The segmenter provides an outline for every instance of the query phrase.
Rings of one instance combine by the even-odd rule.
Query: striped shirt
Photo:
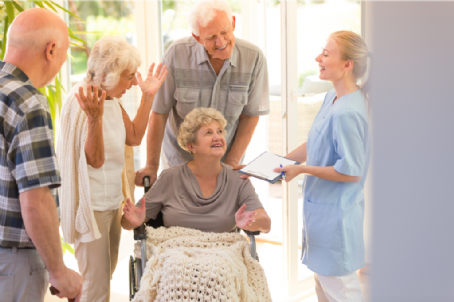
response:
[[[31,189],[48,186],[58,205],[58,200],[55,189],[60,186],[61,181],[55,154],[52,122],[48,104],[47,98],[36,89],[27,75],[14,65],[0,61],[0,246],[7,247],[30,247],[34,246],[25,229],[20,207],[19,194]]]
[[[226,127],[226,142],[228,146],[224,160],[229,151],[235,136],[241,114],[252,116],[265,115],[269,113],[269,90],[267,64],[265,56],[257,46],[239,38],[235,38],[235,45],[231,57],[225,61],[218,76],[209,62],[207,50],[191,36],[175,41],[164,54],[163,63],[168,67],[168,74],[165,81],[156,96],[152,109],[155,113],[164,114],[170,113],[166,126],[163,142],[163,152],[168,162],[173,166],[192,160],[192,156],[178,145],[177,138],[179,131],[179,127],[185,117],[192,109],[200,107],[214,108],[223,113],[228,123]]]

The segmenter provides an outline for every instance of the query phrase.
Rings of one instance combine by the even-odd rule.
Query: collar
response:
[[[3,61],[0,61],[0,71],[11,75],[18,79],[26,84],[28,84],[32,85],[32,83],[31,81],[25,73],[20,69],[14,65]]]
[[[196,57],[197,65],[199,65],[207,61],[209,62],[209,58],[206,50],[203,45],[196,41],[195,40],[196,46]],[[238,52],[237,48],[236,43],[235,44],[231,57],[228,59],[231,65],[235,67],[237,66],[238,55],[237,52]]]

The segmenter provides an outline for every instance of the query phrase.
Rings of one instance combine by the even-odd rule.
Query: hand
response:
[[[236,166],[232,169],[235,170],[239,170],[245,167],[247,165],[239,165],[237,166]],[[250,176],[246,174],[242,174],[241,173],[240,178],[244,179],[248,179]]]
[[[232,167],[237,167],[239,165],[238,161],[235,161],[237,160],[227,158],[224,163],[224,164],[228,165]]]
[[[56,295],[60,298],[75,299],[76,302],[80,301],[82,293],[82,284],[83,280],[82,276],[78,273],[66,267],[65,267],[64,271],[57,275],[49,273],[49,281],[52,286],[56,288],[60,292]]]
[[[139,208],[132,204],[128,198],[125,205],[123,209],[124,214],[126,219],[136,228],[138,227],[144,222],[146,214],[145,201],[145,197],[142,197],[141,202],[141,207]]]
[[[276,168],[272,171],[278,173],[284,172],[286,176],[286,177],[285,181],[288,182],[290,181],[298,175],[302,173],[303,173],[302,168],[302,166],[298,165],[288,165],[282,168]]]
[[[106,92],[102,90],[101,98],[99,98],[98,93],[98,89],[97,85],[93,86],[93,94],[91,89],[91,85],[87,85],[87,94],[85,97],[82,86],[79,89],[79,93],[75,93],[75,96],[78,101],[81,108],[86,114],[90,122],[93,122],[98,120],[102,120],[102,117],[104,109],[104,103],[106,96]]]
[[[244,205],[236,212],[235,217],[236,224],[239,228],[243,229],[247,229],[250,226],[255,222],[255,219],[256,211],[243,211],[246,209],[246,205]]]
[[[157,169],[154,168],[149,166],[145,166],[144,168],[140,169],[135,172],[135,182],[136,186],[144,187],[143,181],[144,177],[148,176],[150,179],[150,186],[152,186],[157,179]]]
[[[146,79],[143,82],[140,72],[137,72],[137,76],[138,84],[144,94],[148,94],[154,96],[155,96],[165,79],[167,74],[166,66],[161,63],[158,66],[154,75],[153,74],[153,70],[155,65],[156,64],[152,63],[149,69],[149,71]]]

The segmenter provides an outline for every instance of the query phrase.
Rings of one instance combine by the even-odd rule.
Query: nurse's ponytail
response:
[[[340,51],[342,60],[348,60],[353,61],[353,68],[352,73],[356,80],[361,80],[360,88],[363,93],[365,99],[368,101],[369,91],[369,84],[370,64],[370,53],[365,42],[361,36],[351,31],[338,31],[331,34],[330,37],[334,39],[340,47]]]

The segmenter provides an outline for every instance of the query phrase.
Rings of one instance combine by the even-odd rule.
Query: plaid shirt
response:
[[[31,189],[48,186],[58,205],[58,198],[56,194],[56,188],[60,186],[61,180],[54,148],[53,128],[47,100],[33,85],[25,73],[13,65],[0,61],[0,246],[7,247],[30,247],[34,246],[25,229],[24,222],[22,218],[19,198],[19,194]]]

